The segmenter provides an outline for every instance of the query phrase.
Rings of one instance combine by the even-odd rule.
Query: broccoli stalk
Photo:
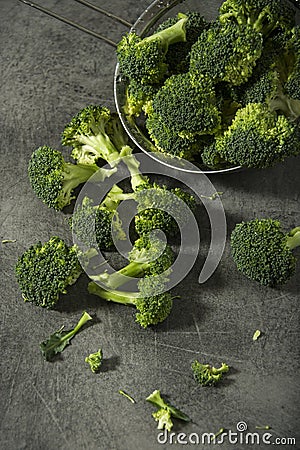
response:
[[[277,285],[285,284],[295,272],[296,263],[296,259],[292,252],[296,247],[300,246],[300,227],[296,227],[287,234],[282,231],[280,222],[272,219],[255,219],[248,222],[243,222],[236,225],[231,235],[231,253],[238,270],[250,279],[258,282],[263,285],[273,287]]]
[[[34,151],[29,162],[28,169],[29,181],[37,197],[50,207],[59,210],[70,204],[72,199],[76,197],[73,194],[74,189],[81,184],[86,182],[92,175],[98,172],[98,181],[103,180],[107,177],[111,176],[115,169],[108,170],[103,168],[100,168],[95,164],[90,165],[86,164],[74,164],[65,162],[62,153],[47,146],[43,146]]]
[[[50,336],[47,340],[43,341],[40,345],[40,348],[44,357],[47,361],[51,361],[57,353],[61,353],[70,342],[70,341],[79,331],[86,323],[88,321],[93,319],[87,312],[84,312],[76,326],[72,330],[66,331],[62,331],[63,327]]]
[[[287,237],[287,241],[286,244],[289,249],[292,250],[299,246],[300,246],[300,227],[296,227],[290,231]]]
[[[120,123],[118,116],[110,112],[109,108],[99,105],[90,105],[81,110],[70,122],[65,128],[62,135],[62,145],[73,145],[72,155],[74,159],[81,163],[92,164],[98,160],[103,159],[113,167],[118,164],[120,157],[119,151],[127,144],[127,136]]]

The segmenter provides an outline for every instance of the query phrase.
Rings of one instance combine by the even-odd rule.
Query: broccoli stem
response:
[[[293,120],[299,119],[300,115],[300,100],[294,99],[289,97],[282,93],[281,93],[269,101],[269,105],[271,110],[274,111],[278,110],[282,111],[285,116],[289,117]]]
[[[128,281],[127,277],[134,278],[142,276],[147,268],[149,267],[149,263],[145,262],[140,262],[132,261],[123,268],[111,274],[105,274],[99,276],[99,281],[103,281],[109,289],[116,289],[124,284]],[[97,280],[97,277],[93,277],[94,280]]]
[[[64,186],[64,191],[71,193],[73,189],[74,189],[81,184],[86,182],[91,176],[99,170],[99,167],[96,165],[79,164],[65,163],[63,169],[64,176],[63,180]]]
[[[111,290],[106,290],[98,285],[97,283],[93,282],[89,282],[88,287],[88,292],[108,301],[111,301],[125,305],[130,305],[135,306],[136,304],[136,299],[139,297],[133,293],[120,292],[116,292]]]
[[[185,26],[188,19],[184,14],[179,14],[180,19],[173,25],[169,27],[143,39],[138,45],[143,45],[143,43],[148,42],[154,41],[158,39],[162,42],[165,52],[167,52],[169,45],[179,42],[186,42],[186,35]]]
[[[121,151],[120,154],[121,157],[124,157],[124,161],[130,173],[131,177],[131,181],[132,189],[135,191],[141,185],[147,181],[145,177],[142,176],[139,169],[140,163],[135,157],[132,153],[132,148],[128,146],[124,146]]]
[[[83,148],[89,152],[103,159],[113,166],[115,165],[120,158],[120,154],[112,143],[110,139],[106,134],[101,132],[93,136],[88,136],[82,135],[78,136],[78,141],[83,144]]]
[[[297,228],[292,229],[288,236],[287,241],[287,245],[290,250],[291,250],[299,246],[300,246],[300,227],[295,227]]]
[[[68,333],[61,338],[62,343],[63,342],[70,339],[70,338],[74,336],[87,321],[92,320],[92,317],[86,312],[84,312],[81,317],[79,321],[75,327]]]

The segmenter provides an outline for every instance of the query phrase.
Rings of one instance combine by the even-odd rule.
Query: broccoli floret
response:
[[[146,297],[137,297],[130,293],[110,290],[109,291],[102,288],[95,282],[90,282],[88,286],[89,293],[96,295],[103,299],[125,305],[135,306],[137,311],[136,316],[136,322],[140,324],[144,329],[151,325],[155,325],[165,320],[169,315],[172,309],[173,299],[170,293],[163,293]]]
[[[105,107],[100,105],[89,105],[81,110],[76,116],[72,118],[70,122],[65,128],[62,134],[62,144],[66,146],[73,146],[72,157],[80,163],[88,164],[92,164],[101,158],[113,166],[119,162],[120,156],[119,152],[127,143],[128,138],[123,128],[120,123],[118,116]]]
[[[162,398],[159,390],[156,390],[145,399],[159,409],[155,412],[151,414],[158,423],[157,429],[165,429],[170,432],[173,426],[172,417],[183,420],[183,421],[188,422],[190,421],[190,418],[184,413],[169,403],[168,403]]]
[[[70,223],[73,232],[80,241],[85,245],[91,247],[98,247],[103,251],[111,250],[114,246],[112,231],[118,240],[124,240],[126,236],[122,228],[122,224],[116,210],[120,201],[116,199],[116,195],[122,193],[122,189],[115,185],[110,191],[100,205],[94,205],[94,201],[87,197],[84,198],[81,204],[77,207],[72,216]]]
[[[209,27],[209,24],[204,17],[204,16],[197,11],[189,11],[185,13],[188,19],[185,26],[186,34],[186,41],[176,43],[170,46],[166,55],[166,62],[168,66],[168,74],[170,75],[187,72],[189,69],[189,63],[191,46],[195,43],[202,32]],[[170,17],[157,27],[157,32],[158,32],[167,28],[173,25],[177,22],[178,18],[174,17]]]
[[[163,242],[158,239],[152,238],[151,243],[149,238],[144,237],[137,240],[129,256],[130,261],[128,265],[118,271],[111,274],[105,273],[91,277],[94,281],[90,282],[88,286],[89,293],[96,295],[106,300],[126,305],[131,305],[136,307],[136,320],[141,326],[145,328],[150,325],[155,325],[165,320],[169,315],[171,311],[173,302],[173,298],[170,293],[164,291],[164,286],[168,278],[174,258],[174,254],[168,245],[166,247]],[[157,283],[152,285],[158,291],[151,290],[149,284],[145,283],[145,290],[141,279],[139,283],[139,293],[121,292],[115,290],[133,278],[131,277],[140,277],[145,275],[145,279],[156,279]],[[106,288],[102,288],[98,283],[100,282],[104,284]]]
[[[165,153],[171,157],[177,157],[192,161],[197,154],[200,154],[203,146],[202,141],[211,137],[195,135],[192,137],[187,138],[180,135],[167,127],[160,116],[150,111],[146,121],[146,127],[150,137],[159,152]]]
[[[153,98],[152,105],[153,113],[159,115],[166,127],[182,137],[191,138],[195,135],[212,134],[220,127],[220,113],[216,105],[216,99],[214,86],[211,80],[203,77],[194,77],[189,73],[170,76],[163,86]]]
[[[220,368],[216,368],[208,364],[203,364],[196,360],[194,360],[191,366],[195,380],[202,386],[210,386],[215,384],[219,382],[222,378],[224,373],[228,372],[229,368],[227,364],[223,363]]]
[[[263,47],[263,39],[262,34],[254,31],[250,26],[246,25],[237,26],[236,24],[228,22],[225,26],[216,21],[212,25],[208,30],[203,31],[196,43],[192,45],[190,60],[190,71],[197,77],[204,75],[215,82],[224,81],[228,82],[233,85],[239,85],[243,83],[250,77],[255,66],[256,62],[261,55]]]
[[[283,232],[279,221],[271,219],[255,219],[248,222],[243,222],[236,225],[231,235],[231,251],[233,259],[239,271],[252,280],[258,281],[260,284],[271,287],[284,284],[295,273],[296,259],[292,252],[293,249],[300,245],[300,227],[296,227],[287,234]]]
[[[82,270],[77,257],[76,248],[73,246],[68,246],[63,240],[58,237],[52,237],[48,242],[44,243],[39,242],[33,245],[25,251],[23,255],[19,257],[15,269],[16,278],[20,288],[24,300],[46,308],[51,308],[55,306],[61,294],[65,294],[69,285],[74,284],[81,274]]]
[[[232,164],[248,167],[264,168],[272,165],[292,155],[297,155],[300,151],[300,130],[298,125],[284,116],[271,112],[266,104],[256,103],[252,103],[243,108],[238,110],[232,123],[224,134],[216,137],[215,151],[226,161]]]
[[[282,0],[227,0],[221,4],[219,11],[219,19],[221,23],[226,24],[229,22],[243,26],[246,24],[251,27],[254,31],[262,33],[266,37],[277,28],[284,29],[289,29],[293,27],[295,23],[295,12],[291,5],[287,2]]]
[[[88,363],[92,372],[95,373],[99,372],[100,369],[102,364],[103,358],[103,354],[102,349],[100,349],[96,352],[91,354],[85,358],[85,362]]]
[[[144,189],[142,185],[141,190],[136,191],[135,199],[138,203],[138,213],[135,217],[135,231],[141,236],[146,235],[151,231],[157,229],[161,230],[169,236],[174,236],[178,231],[177,221],[175,220],[175,216],[182,225],[186,222],[186,209],[184,208],[184,204],[193,211],[195,208],[195,197],[179,188],[169,189],[165,186],[160,186],[154,183],[148,188]]]
[[[210,167],[208,168],[219,170],[224,169],[230,167],[231,164],[224,159],[218,151],[217,146],[215,141],[210,145],[206,147],[205,147],[201,155],[202,160],[205,166]]]
[[[70,342],[70,341],[79,331],[87,322],[93,318],[86,312],[84,312],[76,326],[71,330],[67,331],[63,331],[63,326],[57,331],[51,335],[48,339],[40,344],[40,348],[42,353],[44,357],[47,361],[51,361],[57,353],[61,353]]]
[[[291,87],[293,86],[292,77],[288,75],[293,73],[294,59],[294,55],[290,47],[287,37],[288,33],[277,33],[274,37],[269,39],[266,45],[261,57],[251,78],[244,84],[236,89],[237,100],[244,106],[250,103],[266,103],[271,111],[277,111],[294,120],[300,116],[300,100],[298,100],[287,95],[286,83],[288,79]],[[294,86],[299,86],[296,82]]]
[[[84,183],[97,171],[102,172],[104,178],[112,174],[110,170],[101,169],[96,165],[78,164],[66,163],[61,152],[47,146],[43,146],[34,151],[30,159],[28,167],[29,181],[37,197],[50,207],[59,210],[70,204],[72,199],[76,197],[73,195],[73,190],[81,184]]]
[[[139,81],[134,80],[130,80],[126,92],[126,103],[124,107],[125,113],[131,116],[139,116],[143,112],[147,115],[151,105],[151,101],[154,96],[158,90],[160,86],[158,85],[141,84]]]
[[[151,236],[151,240],[148,236],[143,236],[136,240],[132,249],[129,253],[128,256],[130,262],[123,268],[111,274],[104,273],[90,277],[95,281],[100,281],[109,289],[116,289],[133,278],[144,276],[155,276],[164,273],[169,273],[169,270],[174,261],[174,254],[169,245],[165,245],[160,239],[154,236]]]
[[[131,32],[124,35],[117,47],[117,55],[121,74],[127,77],[141,82],[147,84],[155,84],[160,82],[164,77],[167,71],[168,67],[165,61],[165,56],[168,50],[169,45],[186,40],[185,25],[187,21],[187,17],[183,14],[179,14],[177,22],[170,27],[152,35],[142,39],[135,32]]]
[[[189,208],[194,208],[195,204],[195,200],[193,196],[185,192],[180,188],[168,190],[165,186],[161,186],[155,183],[151,183],[148,179],[141,174],[139,170],[139,163],[132,153],[132,151],[128,146],[120,155],[125,157],[123,160],[127,166],[131,176],[131,183],[134,193],[117,194],[115,199],[122,200],[133,200],[137,202],[138,213],[135,217],[135,222],[136,230],[140,235],[147,234],[154,229],[159,229],[170,235],[177,233],[176,217],[183,224],[186,217],[186,210],[182,201],[186,203]]]
[[[286,82],[284,85],[284,89],[287,95],[299,101],[300,101],[300,26],[295,26],[292,30],[290,39],[287,45],[289,54],[290,55],[291,65]]]

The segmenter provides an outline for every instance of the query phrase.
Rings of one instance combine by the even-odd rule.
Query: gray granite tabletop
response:
[[[78,110],[91,103],[101,103],[114,110],[113,78],[116,61],[114,48],[15,0],[0,0],[0,74],[0,134],[0,182],[1,240],[9,239],[15,241],[1,245],[0,336],[1,347],[0,448],[4,450],[84,450],[117,450],[177,448],[187,442],[195,448],[209,448],[214,444],[200,443],[203,433],[217,433],[221,427],[230,432],[233,440],[218,444],[223,449],[260,448],[274,442],[279,448],[300,449],[299,420],[299,272],[285,285],[276,289],[259,286],[238,273],[231,258],[228,238],[220,264],[206,283],[198,285],[198,273],[205,259],[209,240],[209,225],[202,206],[198,212],[203,228],[203,242],[196,265],[173,291],[178,296],[171,314],[163,324],[144,330],[136,324],[131,308],[105,302],[86,293],[86,276],[72,287],[57,309],[49,311],[23,302],[14,274],[17,257],[30,245],[57,235],[72,243],[66,213],[52,210],[40,202],[30,187],[27,174],[28,159],[34,149],[45,144],[61,149],[60,137],[63,127]],[[299,156],[267,170],[249,170],[210,178],[216,190],[223,193],[221,198],[227,216],[227,237],[237,222],[258,217],[268,217],[280,219],[287,230],[299,224],[300,162]],[[43,4],[117,41],[127,28],[72,1],[40,0]],[[85,309],[97,320],[78,335],[54,363],[45,362],[39,350],[39,343],[62,325],[72,327]],[[191,423],[175,421],[173,438],[161,436],[151,415],[154,409],[144,398],[157,388],[166,398],[190,416]],[[189,365],[195,359],[215,365],[225,362],[230,366],[230,372],[218,387],[204,388],[196,384]],[[133,23],[151,2],[146,0],[93,0],[100,6]],[[83,358],[100,347],[104,348],[103,370],[95,376],[89,369]],[[238,432],[239,440],[245,435],[241,427],[247,428],[254,441],[234,443],[234,433]],[[136,399],[135,405],[118,393],[121,388]],[[257,328],[263,332],[256,342],[252,338]],[[256,429],[269,425],[269,431]]]

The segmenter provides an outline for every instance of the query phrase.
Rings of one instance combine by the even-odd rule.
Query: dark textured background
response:
[[[65,123],[81,108],[92,102],[100,102],[113,109],[113,75],[116,59],[113,48],[13,0],[0,0],[0,62],[1,204],[1,239],[16,239],[16,243],[1,245],[1,300],[0,305],[1,335],[1,420],[0,447],[5,450],[116,449],[158,449],[156,424],[150,415],[154,409],[143,400],[157,388],[193,419],[191,424],[176,423],[173,430],[188,433],[216,432],[222,427],[235,430],[237,422],[244,420],[252,432],[257,425],[271,425],[274,437],[298,437],[298,445],[281,448],[299,448],[299,273],[284,287],[277,289],[264,288],[247,280],[237,272],[230,257],[228,242],[220,265],[213,277],[204,285],[197,284],[198,266],[174,291],[182,297],[175,304],[172,314],[165,323],[152,329],[142,330],[134,321],[131,309],[97,300],[86,293],[86,278],[82,279],[62,302],[58,310],[46,311],[23,302],[14,277],[14,266],[18,256],[30,245],[40,240],[45,241],[52,235],[58,235],[72,243],[65,215],[49,209],[34,196],[27,178],[27,165],[31,152],[40,145],[47,144],[60,149],[60,134]],[[282,220],[287,230],[299,224],[300,157],[265,171],[251,170],[225,176],[210,177],[217,191],[223,191],[222,200],[226,211],[229,233],[238,220],[269,216]],[[94,324],[81,332],[55,363],[44,362],[39,352],[39,342],[62,325],[74,326],[84,308],[97,318]],[[117,40],[125,28],[95,14],[87,12],[73,1],[50,1],[46,4]],[[223,384],[213,389],[197,387],[192,377],[190,363],[195,358],[218,365],[225,360],[232,369]],[[148,5],[148,1],[121,0],[93,1],[133,22]],[[102,373],[95,376],[84,362],[84,356],[103,346],[105,359]],[[136,397],[134,405],[118,394],[120,388]],[[258,327],[264,334],[257,342],[252,341],[253,333]],[[243,445],[224,444],[221,449],[248,448]],[[205,257],[204,244],[200,259]]]

